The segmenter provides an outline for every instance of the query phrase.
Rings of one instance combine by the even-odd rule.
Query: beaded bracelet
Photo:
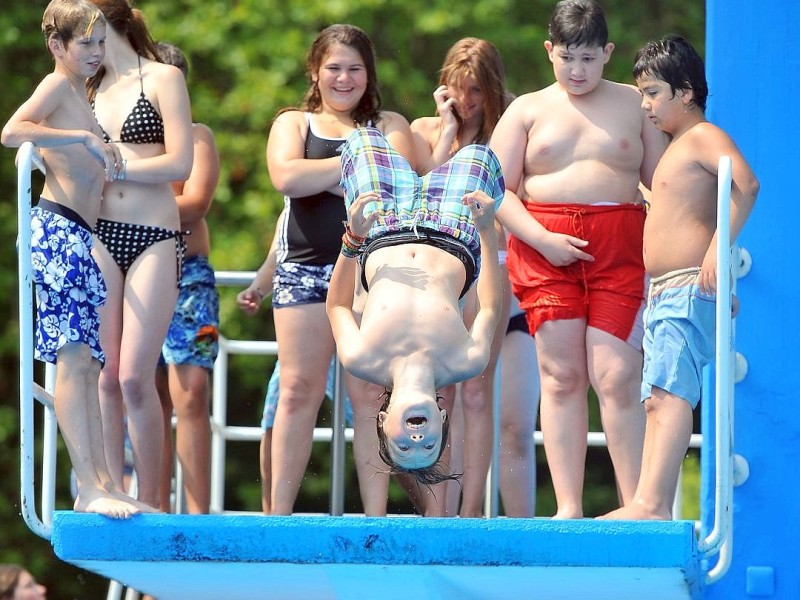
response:
[[[347,258],[354,258],[358,257],[362,243],[350,238],[350,237],[346,232],[342,237],[342,243],[341,254]]]
[[[349,223],[347,221],[343,221],[343,225],[345,226],[345,231],[346,235],[350,237],[352,241],[353,241],[359,244],[363,244],[366,240],[366,237],[359,236],[354,233],[350,227]]]

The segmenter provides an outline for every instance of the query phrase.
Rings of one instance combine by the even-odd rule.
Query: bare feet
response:
[[[118,500],[128,503],[135,507],[139,513],[155,513],[160,512],[158,509],[151,506],[132,497],[124,492],[121,491],[113,487],[107,490],[110,495]]]
[[[671,520],[671,515],[648,510],[643,506],[633,503],[610,512],[596,518],[602,520]]]
[[[74,511],[81,512],[94,513],[117,519],[126,519],[140,512],[136,506],[129,502],[115,497],[107,492],[96,489],[90,489],[88,490],[81,490],[76,498],[74,505]]]

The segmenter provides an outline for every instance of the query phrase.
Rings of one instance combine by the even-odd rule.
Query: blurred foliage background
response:
[[[400,112],[410,120],[434,112],[432,95],[445,51],[463,36],[478,36],[495,43],[505,60],[509,90],[518,95],[550,84],[553,74],[542,46],[553,0],[476,0],[458,3],[445,0],[141,0],[135,5],[142,10],[154,39],[176,43],[188,56],[192,68],[188,81],[195,120],[205,122],[215,131],[222,160],[222,176],[209,218],[213,239],[212,262],[218,270],[255,270],[264,259],[283,200],[270,184],[265,165],[265,141],[272,120],[278,108],[299,103],[306,89],[305,52],[317,33],[331,23],[348,22],[362,27],[375,43],[384,108]],[[50,598],[105,598],[107,581],[58,561],[48,543],[29,532],[19,513],[18,330],[16,295],[16,174],[13,149],[1,149],[0,156],[0,309],[6,324],[0,332],[0,526],[0,562],[22,562],[49,590]],[[703,53],[705,8],[703,0],[601,0],[616,48],[606,71],[607,78],[632,83],[630,72],[636,50],[645,42],[671,32],[686,35]],[[45,0],[5,3],[0,14],[0,64],[4,91],[0,95],[0,121],[4,122],[53,66],[39,31]],[[229,423],[237,425],[258,426],[272,358],[241,356],[231,358],[229,382]],[[260,510],[257,444],[237,443],[228,445],[226,510]],[[585,502],[586,516],[601,514],[616,505],[616,491],[606,449],[589,449]],[[243,317],[235,306],[236,289],[222,289],[222,333],[230,339],[275,339],[268,305],[254,318]],[[329,461],[327,446],[317,446],[297,506],[298,511],[327,512]],[[544,454],[539,450],[537,515],[551,515],[555,508]],[[59,452],[57,509],[70,508],[67,454]],[[346,512],[361,511],[352,462],[348,455]],[[687,518],[697,515],[696,474],[685,488]],[[393,486],[390,512],[411,512],[400,491]],[[595,399],[591,399],[593,430],[600,430]],[[320,424],[330,418],[323,409]]]

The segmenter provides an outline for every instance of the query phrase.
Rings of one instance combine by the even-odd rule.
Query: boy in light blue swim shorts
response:
[[[723,154],[731,158],[733,181],[730,197],[730,237],[733,244],[751,211],[759,188],[758,181],[736,144],[724,131],[708,122],[704,113],[708,91],[702,59],[685,38],[670,36],[646,45],[637,53],[633,74],[642,96],[642,108],[657,127],[669,135],[671,140],[653,175],[651,205],[645,221],[643,241],[645,267],[651,279],[644,319],[645,328],[642,397],[647,415],[641,471],[632,501],[603,517],[610,519],[652,519],[669,520],[679,473],[693,431],[693,411],[700,399],[702,370],[715,356],[716,295],[718,278],[731,276],[731,272],[717,272],[717,247],[716,215],[718,167]]]

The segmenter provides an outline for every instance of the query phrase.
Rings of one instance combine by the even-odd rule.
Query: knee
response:
[[[510,415],[501,419],[501,445],[506,446],[507,449],[515,449],[519,454],[521,450],[533,445],[533,437],[535,426],[526,422],[525,420],[513,419]]]
[[[282,411],[289,414],[303,414],[318,411],[324,398],[324,382],[315,382],[304,377],[285,376],[282,371],[280,383],[278,408]]]
[[[542,392],[547,394],[552,398],[557,398],[569,397],[578,394],[584,394],[588,391],[589,383],[588,375],[584,366],[550,363],[541,365],[541,384]]]
[[[119,374],[118,383],[128,408],[133,409],[139,408],[143,403],[148,389],[155,389],[155,374],[151,372],[151,377],[149,382],[142,375],[136,372]]]
[[[461,397],[462,407],[465,413],[478,413],[483,414],[491,410],[493,402],[493,391],[492,378],[484,373],[461,384]]]
[[[199,366],[191,365],[184,365],[179,367],[171,367],[169,372],[170,390],[175,411],[179,417],[190,418],[202,418],[208,416],[210,395],[209,391],[210,385],[209,371]]]
[[[107,360],[99,374],[98,381],[98,386],[101,396],[108,397],[108,396],[117,395],[120,391],[119,368],[118,362],[114,362]]]
[[[178,398],[173,399],[173,404],[178,418],[187,418],[191,419],[202,418],[207,418],[209,414],[209,404],[208,391],[206,387],[194,387],[183,391]]]
[[[641,375],[639,370],[626,369],[606,372],[592,383],[597,394],[600,404],[605,406],[610,405],[626,407],[639,403],[640,399]]]

